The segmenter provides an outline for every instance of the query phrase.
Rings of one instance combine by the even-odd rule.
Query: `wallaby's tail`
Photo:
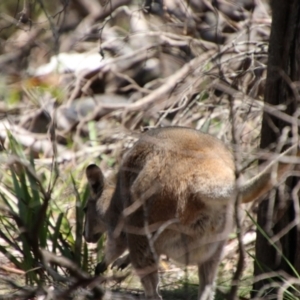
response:
[[[261,172],[253,178],[248,181],[240,188],[241,200],[242,203],[247,203],[255,200],[266,193],[270,190],[281,180],[283,176],[291,167],[293,163],[279,163],[278,167],[276,171],[276,176],[272,177],[272,169],[275,163],[276,163],[285,155],[290,153],[298,145],[294,145],[287,150],[282,153]],[[300,151],[298,150],[297,156],[300,156]]]

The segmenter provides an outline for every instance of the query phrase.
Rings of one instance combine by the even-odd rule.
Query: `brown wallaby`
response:
[[[223,247],[233,227],[233,205],[238,194],[241,202],[248,202],[256,199],[269,190],[274,184],[271,179],[270,167],[263,173],[249,181],[237,190],[236,184],[234,159],[231,153],[221,141],[211,136],[188,128],[170,127],[150,130],[144,133],[125,156],[119,170],[115,187],[108,184],[104,178],[100,168],[95,165],[87,166],[86,173],[92,195],[87,204],[84,236],[87,242],[96,242],[102,233],[107,232],[107,240],[104,260],[99,266],[99,272],[103,271],[128,249],[130,254],[121,261],[126,266],[130,261],[141,280],[147,299],[161,299],[158,290],[158,257],[163,254],[180,263],[198,265],[199,283],[199,299],[214,299],[214,282]],[[279,164],[277,176],[281,177],[287,170],[288,164]]]

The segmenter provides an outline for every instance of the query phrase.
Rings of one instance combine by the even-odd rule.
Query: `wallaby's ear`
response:
[[[97,165],[93,164],[90,164],[86,169],[86,176],[93,195],[98,195],[96,194],[102,193],[104,185],[104,178],[103,174],[101,170]]]

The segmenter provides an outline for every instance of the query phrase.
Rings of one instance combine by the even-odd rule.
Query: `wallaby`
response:
[[[150,130],[142,134],[140,138],[126,154],[120,167],[115,188],[107,183],[99,167],[93,164],[87,167],[86,174],[90,186],[91,196],[87,203],[84,236],[87,242],[96,242],[102,233],[107,232],[107,240],[104,260],[98,267],[99,272],[103,271],[128,249],[130,254],[121,261],[125,265],[131,262],[141,281],[147,299],[161,299],[158,289],[158,257],[163,254],[180,263],[198,265],[199,285],[199,299],[214,299],[214,282],[223,247],[233,227],[233,208],[237,194],[240,198],[240,202],[249,202],[255,200],[270,189],[274,184],[271,179],[270,166],[262,173],[246,183],[237,190],[234,159],[231,152],[221,141],[214,137],[189,128],[170,127]],[[279,164],[277,171],[278,179],[286,172],[289,166],[285,164]]]

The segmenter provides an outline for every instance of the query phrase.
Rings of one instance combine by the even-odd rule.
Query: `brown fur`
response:
[[[107,232],[108,236],[104,260],[98,267],[99,272],[103,271],[128,248],[130,253],[122,262],[131,262],[143,285],[147,299],[161,299],[158,290],[158,259],[162,253],[182,264],[197,264],[199,271],[199,299],[213,299],[214,292],[213,286],[223,247],[233,226],[233,206],[236,196],[235,166],[232,154],[221,141],[209,135],[187,128],[171,127],[151,130],[143,134],[124,158],[119,171],[115,189],[106,183],[101,171],[96,165],[90,165],[86,171],[91,189],[91,199],[88,201],[84,237],[89,242],[96,242],[102,233]],[[270,173],[266,171],[240,188],[242,202],[253,201],[272,187]],[[287,165],[280,165],[278,174],[281,176],[287,169]]]

